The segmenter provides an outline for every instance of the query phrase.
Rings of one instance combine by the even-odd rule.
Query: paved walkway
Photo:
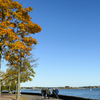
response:
[[[22,94],[19,98],[19,100],[44,100],[44,97],[36,95],[30,95]],[[2,94],[1,99],[2,100],[16,100],[16,95],[14,94]],[[45,100],[55,100],[54,98],[50,97],[50,99],[46,98]],[[57,100],[62,100],[64,99],[55,99]]]
[[[16,95],[14,94],[2,94],[1,96],[1,100],[16,100]],[[21,95],[19,98],[19,100],[25,100],[25,97],[24,99]]]
[[[45,99],[41,96],[33,95],[25,95],[27,94],[23,95],[25,94],[20,95],[25,98],[27,100],[43,100]],[[64,100],[62,99],[54,99],[50,97],[50,99],[47,98],[47,99],[44,100]]]

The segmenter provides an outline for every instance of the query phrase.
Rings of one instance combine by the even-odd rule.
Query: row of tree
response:
[[[34,45],[38,44],[37,43],[36,39],[34,39],[32,35],[36,34],[34,33],[38,33],[43,29],[38,25],[36,24],[31,21],[31,18],[29,14],[33,9],[32,7],[24,8],[23,7],[21,3],[20,5],[17,1],[9,0],[0,0],[0,98],[1,100],[1,86],[3,83],[3,85],[16,84],[18,85],[18,93],[17,100],[19,99],[20,91],[20,82],[25,82],[29,80],[31,81],[32,80],[31,75],[33,78],[35,73],[30,63],[35,61],[34,58],[31,62],[30,58],[29,60],[31,53],[30,51],[32,51]],[[6,71],[6,74],[5,72],[1,72],[1,60],[4,59],[8,62],[7,66],[9,66]]]
[[[10,92],[11,90],[13,90],[11,91],[16,90],[16,84],[12,84],[8,86],[2,86],[1,88],[2,92],[4,90],[6,90]]]

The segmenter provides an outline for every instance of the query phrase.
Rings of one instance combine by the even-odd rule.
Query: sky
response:
[[[32,22],[36,23],[42,27],[42,31],[41,32],[34,35],[31,37],[36,38],[36,39],[38,43],[35,47],[36,49],[32,51],[32,54],[34,54],[36,58],[39,58],[38,62],[37,60],[38,66],[35,68],[33,68],[36,73],[34,79],[33,77],[33,81],[29,82],[21,83],[21,87],[58,87],[71,86],[69,87],[90,86],[100,86],[100,34],[100,0],[15,0],[17,1],[21,4],[22,4],[24,8],[29,6],[33,8],[33,11],[29,14],[32,18]],[[2,67],[2,70],[5,70],[6,67]],[[1,64],[4,65],[4,63]]]

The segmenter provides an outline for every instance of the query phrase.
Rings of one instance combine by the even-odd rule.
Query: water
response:
[[[94,90],[93,88],[91,92],[90,89],[61,89],[59,90],[59,94],[66,95],[74,96],[86,98],[95,99],[100,99],[100,88],[96,89],[94,87]]]
[[[93,88],[90,92],[90,89],[59,89],[59,94],[64,95],[75,96],[80,97],[93,99],[97,99],[98,100],[99,99],[100,100],[100,88]],[[41,93],[41,91],[35,91],[32,89],[21,89],[21,92],[36,93]]]

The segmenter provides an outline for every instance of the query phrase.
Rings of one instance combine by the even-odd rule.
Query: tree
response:
[[[3,86],[8,86],[9,87],[9,93],[11,89],[10,88],[11,87],[13,87],[11,86],[16,84],[14,78],[13,74],[14,74],[16,73],[12,71],[11,74],[9,70],[10,69],[6,69],[6,72],[2,74],[2,78],[3,76],[2,80]]]
[[[2,76],[3,78],[2,79],[4,86],[9,86],[9,91],[12,89],[16,88],[15,87],[16,82],[18,82],[18,74],[17,67],[12,66],[14,65],[11,66],[10,64],[6,64],[10,67],[6,69],[6,73],[3,73]],[[32,81],[32,77],[34,77],[35,72],[34,71],[31,64],[30,63],[31,61],[28,61],[30,59],[25,59],[21,62],[23,62],[23,64],[20,69],[20,75],[21,73],[20,77],[21,75],[20,79],[20,83],[28,81]],[[32,61],[32,62],[36,61],[34,60]]]
[[[29,60],[28,58],[26,59],[27,58],[23,59],[22,63],[23,61],[23,63],[20,68],[20,73],[21,75],[20,80],[20,84],[21,82],[32,81],[32,76],[33,78],[35,73],[33,69],[33,64],[32,66],[30,62],[36,62],[34,61],[36,60],[30,61]],[[5,72],[3,76],[5,77],[2,79],[6,81],[4,83],[7,85],[11,84],[10,83],[9,81],[8,83],[8,80],[11,80],[11,83],[12,83],[15,84],[18,80],[18,74],[17,65],[16,68],[13,64],[12,66],[10,63],[6,65],[10,67],[6,69],[6,74]]]
[[[27,14],[33,10],[33,9],[34,8],[30,7],[24,9],[21,4],[20,4],[16,1],[13,2],[13,0],[0,0],[0,71],[1,69],[1,58],[2,56],[5,60],[10,61],[8,60],[12,57],[14,57],[13,61],[11,62],[15,67],[19,61],[20,62],[21,59],[18,58],[20,58],[18,54],[16,54],[20,52],[22,58],[26,57],[24,55],[25,52],[25,54],[30,55],[31,48],[32,44],[37,44],[37,43],[36,39],[35,39],[29,35],[32,34],[38,33],[43,29],[40,26],[32,22],[31,20],[32,18]],[[1,97],[1,80],[0,82],[0,99]],[[24,53],[23,52],[24,50]]]

